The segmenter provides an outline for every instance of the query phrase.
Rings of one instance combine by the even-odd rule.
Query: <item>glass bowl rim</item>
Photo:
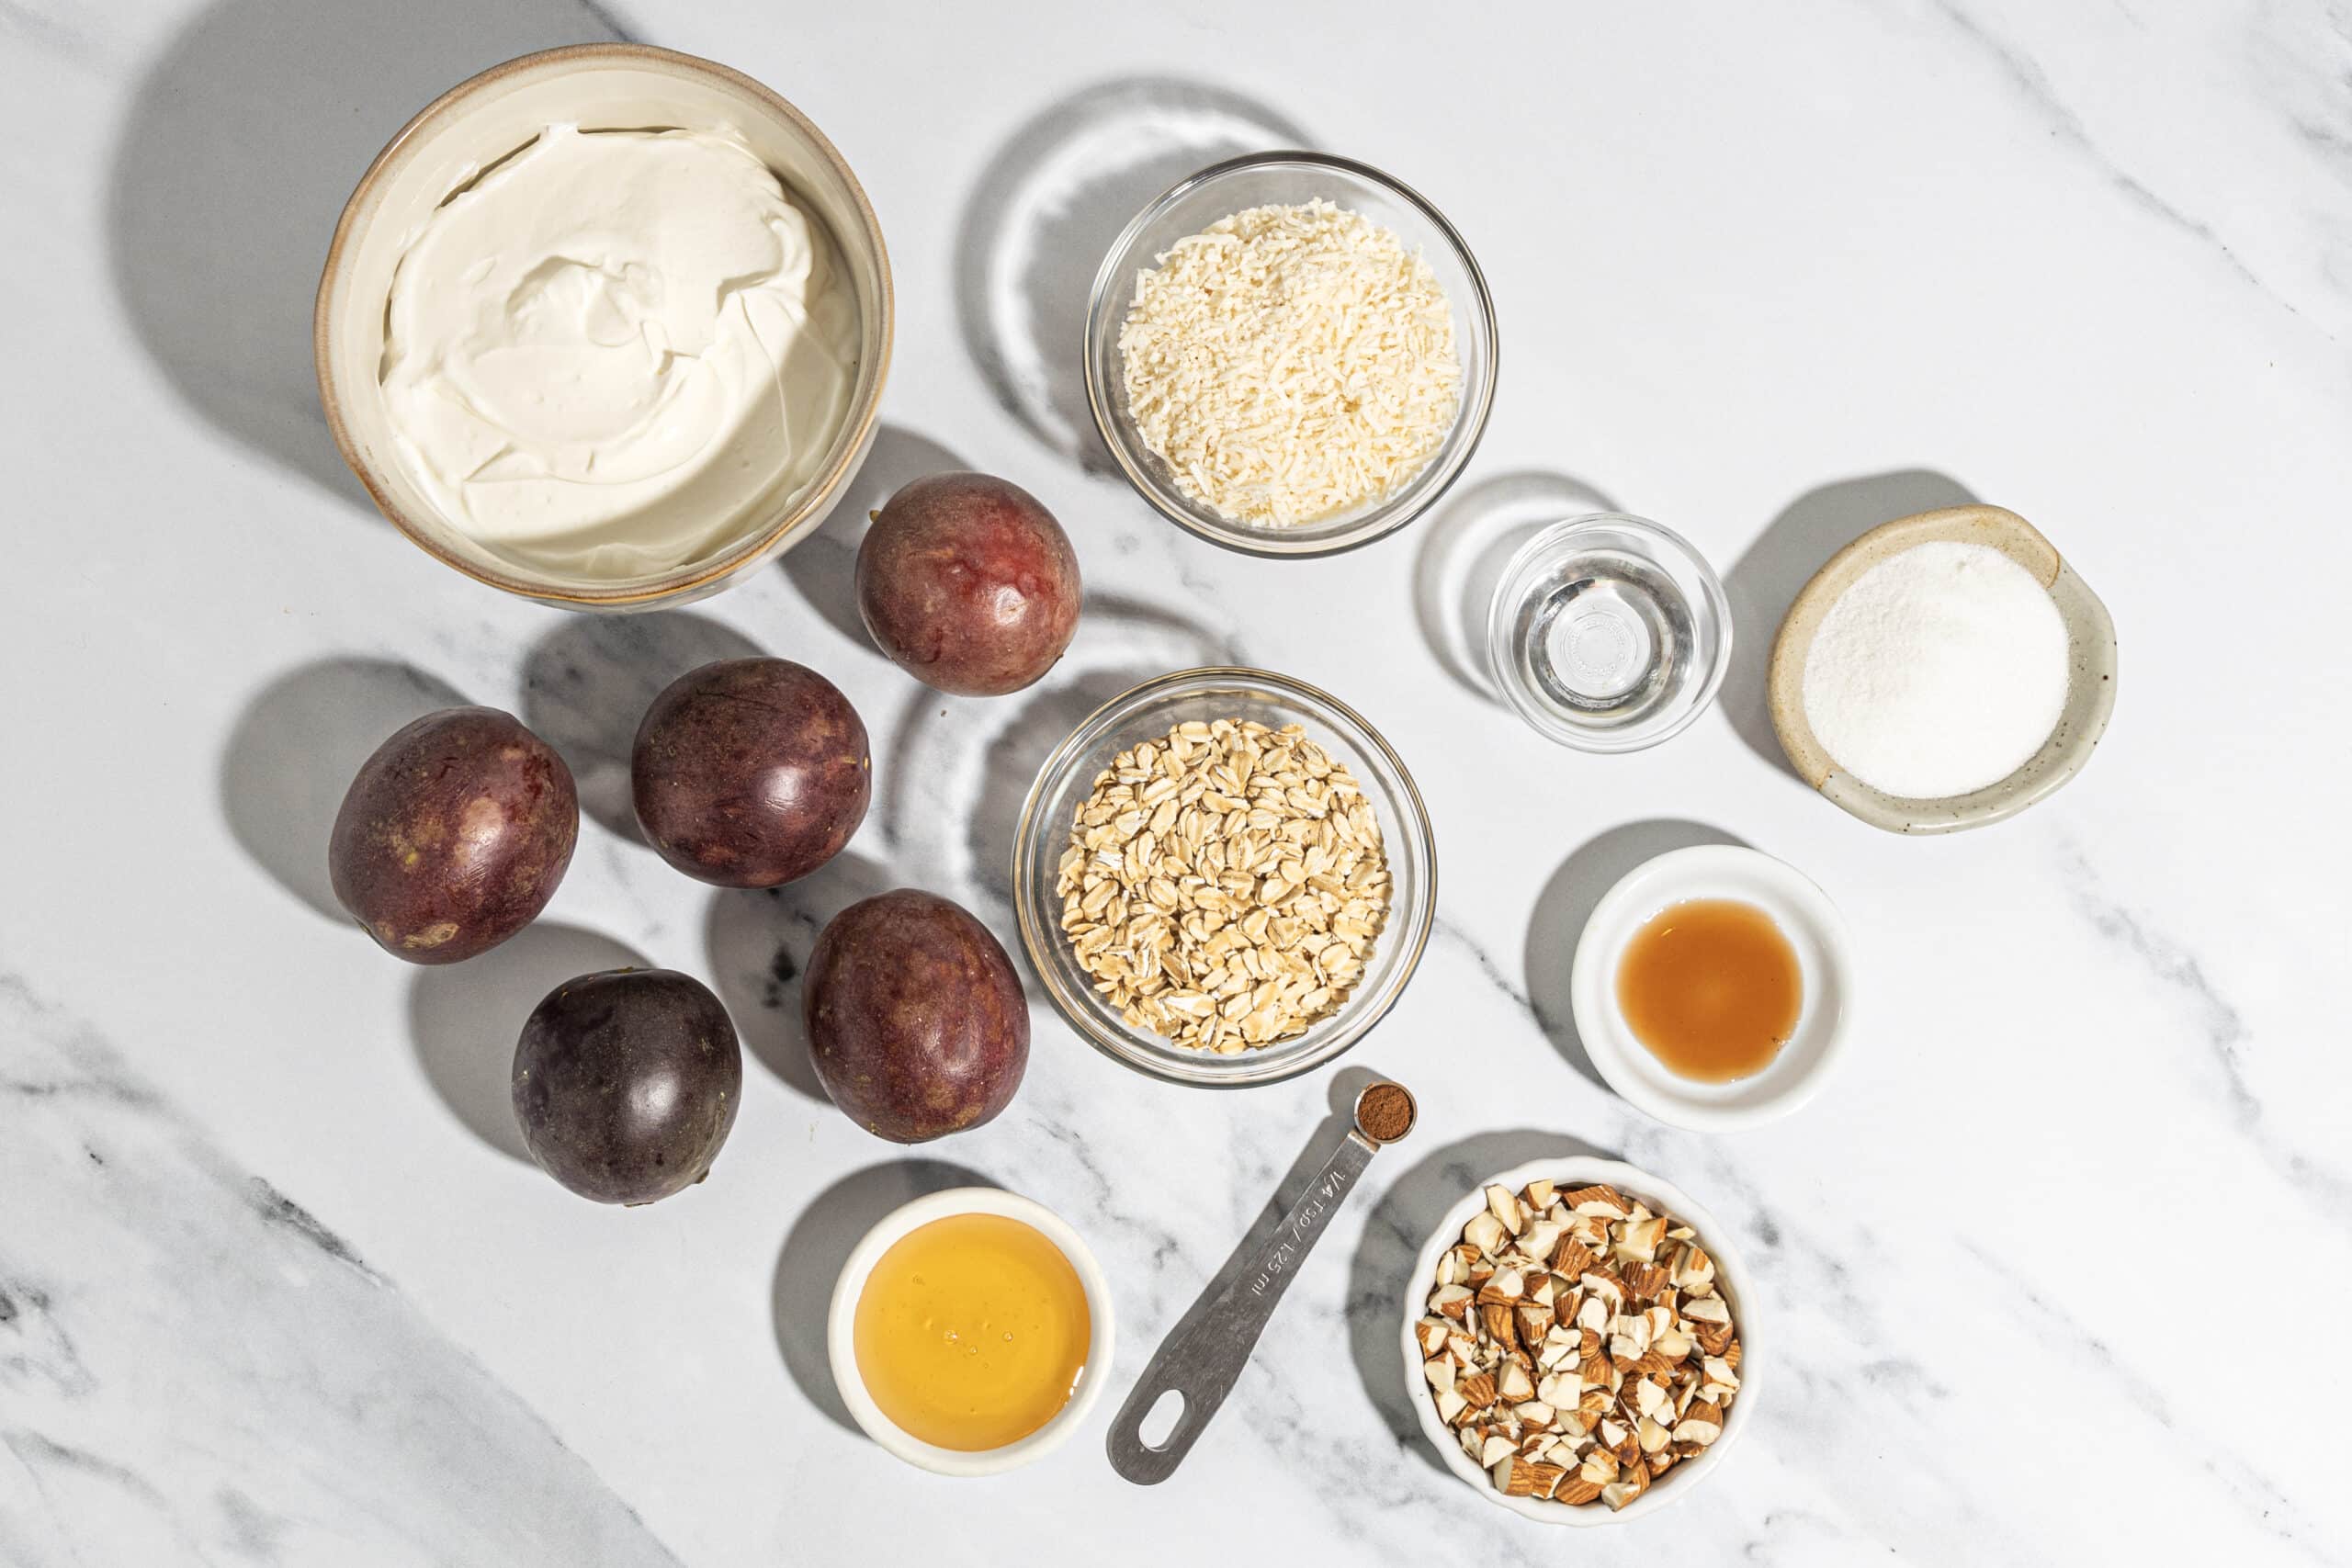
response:
[[[1487,653],[1496,673],[1495,684],[1513,711],[1547,740],[1590,754],[1629,754],[1654,747],[1685,731],[1714,704],[1730,669],[1736,629],[1726,588],[1713,563],[1682,534],[1652,519],[1631,513],[1599,511],[1565,516],[1544,525],[1514,551],[1498,578],[1487,616]],[[1560,723],[1551,715],[1536,709],[1505,673],[1503,609],[1537,559],[1577,533],[1623,525],[1663,543],[1696,568],[1702,598],[1718,626],[1718,649],[1706,677],[1685,710],[1662,728],[1625,739],[1576,730]]]
[[[1380,731],[1345,702],[1303,681],[1257,667],[1211,665],[1170,671],[1141,682],[1102,704],[1078,724],[1042,762],[1023,801],[1012,848],[1013,908],[1025,956],[1057,1012],[1090,1044],[1131,1068],[1168,1081],[1205,1088],[1238,1089],[1282,1082],[1321,1066],[1351,1049],[1392,1010],[1417,971],[1435,929],[1438,864],[1433,829],[1426,804],[1408,768]],[[1070,772],[1077,759],[1119,718],[1148,710],[1153,703],[1187,694],[1182,686],[1218,683],[1256,687],[1330,720],[1354,746],[1376,755],[1393,772],[1404,807],[1398,825],[1423,863],[1423,894],[1404,910],[1391,909],[1391,926],[1406,943],[1393,976],[1376,993],[1353,995],[1332,1018],[1340,1025],[1316,1049],[1266,1063],[1267,1050],[1222,1056],[1151,1044],[1137,1032],[1110,1027],[1064,994],[1054,969],[1040,957],[1040,949],[1059,938],[1058,927],[1041,922],[1035,912],[1046,895],[1029,872],[1040,835],[1047,829],[1040,815],[1046,798]]]
[[[1108,247],[1091,287],[1083,333],[1083,376],[1088,403],[1098,434],[1131,489],[1161,516],[1214,545],[1261,558],[1302,560],[1340,554],[1384,539],[1422,517],[1453,486],[1476,453],[1489,420],[1498,380],[1500,336],[1490,289],[1474,253],[1447,217],[1418,190],[1371,164],[1335,154],[1302,149],[1280,149],[1241,154],[1209,165],[1178,182],[1141,209]],[[1357,525],[1328,539],[1298,542],[1288,530],[1257,527],[1210,517],[1206,509],[1175,508],[1163,502],[1114,428],[1110,389],[1097,373],[1103,304],[1129,269],[1125,263],[1145,230],[1179,202],[1201,188],[1239,174],[1287,164],[1326,168],[1383,188],[1426,219],[1453,254],[1470,281],[1474,303],[1471,321],[1487,346],[1485,371],[1465,388],[1453,429],[1467,429],[1466,437],[1453,458],[1426,468]]]

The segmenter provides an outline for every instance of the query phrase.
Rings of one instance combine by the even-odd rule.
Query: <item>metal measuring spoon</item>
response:
[[[1419,1112],[1409,1091],[1381,1079],[1360,1092],[1353,1109],[1353,1125],[1316,1179],[1311,1182],[1269,1240],[1205,1310],[1163,1342],[1111,1424],[1106,1448],[1114,1471],[1136,1484],[1155,1484],[1174,1472],[1227,1396],[1285,1290],[1347,1192],[1384,1143],[1397,1142],[1411,1132]],[[1384,1087],[1405,1093],[1406,1120],[1402,1129],[1384,1141],[1365,1129],[1366,1098]],[[1182,1400],[1175,1425],[1157,1446],[1145,1442],[1140,1430],[1152,1409],[1171,1391]]]

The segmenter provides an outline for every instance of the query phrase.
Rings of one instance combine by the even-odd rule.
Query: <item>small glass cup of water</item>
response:
[[[1490,607],[1487,633],[1491,660],[1508,702],[1534,728],[1558,743],[1594,752],[1624,752],[1651,746],[1684,729],[1713,700],[1727,670],[1732,635],[1728,601],[1715,571],[1686,540],[1653,521],[1619,513],[1593,513],[1555,522],[1526,542],[1506,566]]]

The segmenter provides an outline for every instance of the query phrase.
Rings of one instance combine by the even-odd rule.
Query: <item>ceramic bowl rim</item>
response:
[[[887,244],[872,204],[845,157],[804,112],[761,82],[718,62],[653,45],[618,41],[562,46],[519,55],[468,77],[433,99],[398,130],[363,172],[337,218],[314,297],[311,329],[313,364],[322,409],[337,450],[377,507],[404,537],[438,561],[480,582],[527,599],[586,609],[626,609],[691,597],[767,557],[785,539],[830,509],[862,462],[880,416],[896,331],[895,292]],[[458,116],[486,89],[525,72],[580,72],[616,63],[658,64],[696,75],[788,124],[842,183],[859,219],[858,239],[871,249],[879,280],[877,371],[870,394],[844,415],[845,442],[837,459],[809,485],[800,502],[710,561],[690,562],[653,583],[616,590],[535,581],[460,557],[444,547],[397,502],[350,433],[344,412],[345,396],[332,369],[331,345],[337,336],[351,243],[384,182],[413,155],[424,132]],[[846,249],[848,236],[834,235],[835,243]]]
[[[1035,1461],[1064,1443],[1085,1420],[1102,1394],[1111,1374],[1115,1337],[1114,1307],[1106,1276],[1076,1230],[1043,1204],[992,1186],[954,1188],[915,1198],[884,1216],[861,1238],[843,1263],[830,1301],[827,1321],[827,1352],[833,1382],[854,1420],[880,1448],[910,1464],[945,1476],[973,1476],[1002,1473]],[[915,1229],[935,1220],[968,1213],[998,1214],[1029,1224],[1055,1244],[1077,1272],[1088,1304],[1090,1327],[1087,1359],[1066,1405],[1035,1431],[1000,1449],[976,1451],[954,1450],[927,1443],[906,1433],[883,1413],[865,1385],[854,1354],[855,1307],[875,1265],[892,1245]]]
[[[1372,164],[1332,153],[1292,147],[1244,153],[1202,168],[1179,181],[1142,208],[1109,245],[1090,288],[1081,353],[1086,396],[1097,434],[1132,491],[1157,513],[1197,537],[1228,550],[1266,559],[1316,559],[1344,553],[1392,536],[1425,516],[1466,470],[1486,434],[1498,384],[1500,335],[1490,288],[1470,245],[1442,210],[1412,186]],[[1278,528],[1260,528],[1236,522],[1216,522],[1166,504],[1147,481],[1137,458],[1117,434],[1109,399],[1117,394],[1094,373],[1103,344],[1098,325],[1104,302],[1127,276],[1126,262],[1144,231],[1176,204],[1209,185],[1255,169],[1301,165],[1327,169],[1379,187],[1422,216],[1444,241],[1471,283],[1470,317],[1487,346],[1486,370],[1474,386],[1465,384],[1455,428],[1467,428],[1460,450],[1441,468],[1426,468],[1380,508],[1385,512],[1396,499],[1411,498],[1372,529],[1351,528],[1323,541],[1303,543]]]
[[[1719,1219],[1675,1185],[1620,1160],[1598,1156],[1565,1156],[1528,1161],[1480,1180],[1442,1217],[1418,1254],[1405,1293],[1399,1340],[1406,1391],[1423,1434],[1440,1452],[1450,1472],[1490,1502],[1534,1521],[1590,1529],[1628,1522],[1673,1505],[1711,1475],[1748,1425],[1754,1412],[1758,1371],[1769,1371],[1765,1357],[1758,1355],[1755,1330],[1759,1314],[1744,1257]],[[1422,1370],[1424,1359],[1415,1332],[1440,1254],[1459,1240],[1470,1217],[1485,1210],[1485,1188],[1499,1184],[1516,1191],[1536,1178],[1553,1179],[1563,1186],[1608,1182],[1627,1196],[1647,1201],[1691,1226],[1716,1265],[1718,1287],[1730,1302],[1743,1350],[1738,1373],[1740,1385],[1717,1439],[1703,1453],[1685,1461],[1621,1510],[1503,1495],[1485,1471],[1471,1464],[1453,1434],[1440,1420]]]
[[[1767,674],[1768,708],[1781,748],[1800,777],[1850,815],[1881,829],[1905,835],[1938,834],[1987,826],[2014,816],[2052,795],[2082,770],[2106,733],[2116,697],[2118,657],[2114,621],[2101,600],[2031,523],[2004,507],[1973,504],[1913,514],[1871,527],[1832,556],[1797,593],[1774,637]],[[1803,711],[1804,672],[1815,634],[1830,605],[1864,572],[1885,558],[1922,544],[1950,541],[1988,545],[2026,568],[2051,596],[2068,632],[2069,714],[2033,756],[2002,780],[1968,794],[1944,797],[1901,797],[1877,790],[1839,769],[1814,735]]]
[[[1756,1126],[1791,1115],[1812,1100],[1849,1051],[1853,1036],[1857,962],[1849,929],[1841,912],[1818,884],[1786,861],[1742,844],[1702,844],[1664,852],[1630,869],[1597,901],[1579,936],[1571,967],[1570,999],[1578,1039],[1596,1070],[1621,1098],[1658,1121],[1693,1131],[1725,1131]],[[1665,886],[1648,893],[1649,900],[1742,897],[1717,868],[1742,864],[1770,879],[1779,896],[1800,909],[1822,949],[1822,959],[1836,985],[1838,1009],[1809,1065],[1764,1100],[1737,1106],[1682,1098],[1662,1089],[1635,1069],[1624,1043],[1596,1016],[1600,1009],[1614,1007],[1608,981],[1631,928],[1626,914],[1648,883],[1663,878]]]

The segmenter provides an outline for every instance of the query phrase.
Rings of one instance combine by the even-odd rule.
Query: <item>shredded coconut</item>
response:
[[[1170,466],[1175,484],[1188,496],[1237,521],[1277,528],[1320,521],[1388,494],[1423,468],[1453,428],[1461,378],[1451,306],[1428,261],[1364,217],[1319,201],[1248,209],[1174,244],[1155,270],[1141,273],[1119,338],[1129,411],[1147,446]]]
[[[1925,800],[1962,795],[1997,783],[2030,759],[2045,743],[2060,718],[2068,688],[2068,636],[2055,605],[2031,572],[1986,546],[1940,541],[1904,550],[1865,571],[1834,602],[1815,632],[1804,673],[1803,705],[1814,736],[1842,770],[1891,795]]]

